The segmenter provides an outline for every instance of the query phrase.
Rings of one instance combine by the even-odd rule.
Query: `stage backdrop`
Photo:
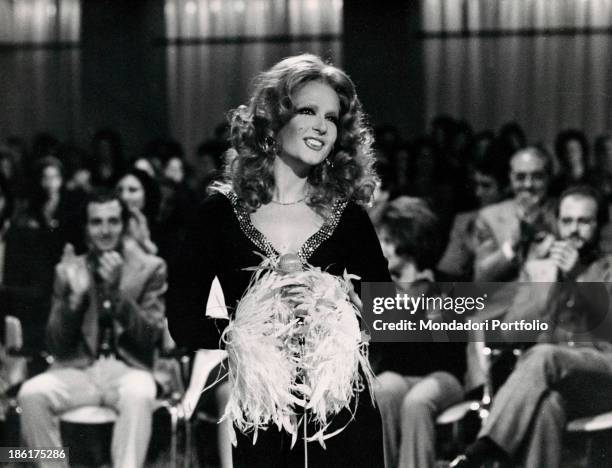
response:
[[[35,132],[48,131],[63,139],[74,137],[80,114],[80,52],[78,48],[80,33],[80,0],[0,0],[0,137],[15,135],[30,138]]]
[[[211,137],[215,126],[224,121],[229,110],[248,100],[249,83],[252,77],[284,57],[303,52],[313,52],[341,66],[342,0],[167,0],[165,5],[168,89],[171,134],[184,143],[189,155],[193,155],[195,147],[204,139]]]
[[[570,127],[584,129],[590,137],[612,129],[612,0],[423,0],[422,32],[425,62],[426,104],[427,120],[441,112],[466,119],[477,129],[497,128],[506,121],[515,120],[523,126],[531,139],[551,144],[558,130]]]

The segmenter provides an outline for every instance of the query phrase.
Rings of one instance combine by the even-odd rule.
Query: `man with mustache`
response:
[[[562,435],[567,420],[612,410],[612,351],[610,309],[612,270],[612,256],[599,254],[597,245],[600,229],[607,220],[607,208],[595,190],[586,186],[567,189],[560,197],[557,224],[559,239],[549,244],[548,259],[528,261],[525,269],[531,282],[520,288],[506,317],[506,321],[542,319],[550,328],[536,338],[538,343],[523,354],[510,376],[495,396],[488,416],[475,443],[468,447],[465,454],[454,460],[450,467],[477,467],[492,459],[511,459],[527,467],[545,467],[554,468],[560,465]],[[555,278],[557,282],[537,282],[543,279]],[[534,262],[540,263],[538,268],[530,268]]]
[[[534,256],[540,240],[554,230],[555,221],[554,210],[554,201],[547,196],[551,172],[551,158],[543,149],[536,147],[527,147],[516,152],[510,159],[510,184],[515,198],[487,206],[480,211],[475,224],[476,252],[474,275],[476,281],[512,281],[518,278],[521,267],[525,259]]]
[[[164,294],[166,290],[166,267],[163,259],[144,253],[134,242],[123,243],[130,212],[115,193],[93,193],[85,204],[84,223],[89,252],[77,257],[71,245],[67,245],[56,270],[51,312],[47,326],[48,345],[56,360],[49,370],[25,382],[18,396],[22,412],[21,422],[23,436],[29,447],[62,447],[58,416],[68,410],[82,406],[95,405],[111,407],[119,414],[114,428],[111,452],[114,466],[129,467],[143,466],[151,432],[151,425],[156,393],[156,384],[151,371],[156,345],[160,341],[164,325]]]

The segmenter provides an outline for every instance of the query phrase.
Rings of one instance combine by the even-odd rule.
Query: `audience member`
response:
[[[438,270],[450,278],[463,281],[471,281],[473,277],[473,270],[476,250],[475,239],[475,224],[479,211],[474,210],[458,214],[455,218],[451,231],[447,248],[438,265]],[[473,163],[473,188],[474,194],[480,208],[500,202],[507,196],[508,178],[508,165],[490,151]]]
[[[465,368],[465,343],[377,343],[376,349],[379,368],[383,371],[378,377],[375,391],[383,422],[383,432],[385,467],[435,467],[435,415],[463,398],[461,382]],[[440,295],[435,281],[434,267],[440,254],[441,236],[436,217],[422,199],[400,197],[389,203],[378,224],[378,230],[383,252],[388,261],[391,274],[398,290],[413,297]],[[432,312],[421,313],[432,319]]]
[[[589,161],[589,148],[587,139],[583,132],[571,129],[560,132],[557,136],[555,143],[555,154],[560,165],[560,172],[557,177],[553,180],[550,192],[553,196],[557,196],[567,188],[571,186],[585,183],[587,177],[587,173]]]
[[[14,135],[13,135],[6,138],[5,142],[6,148],[12,157],[12,161],[15,167],[15,176],[18,180],[13,182],[13,185],[17,191],[15,194],[16,197],[20,197],[25,196],[25,175],[26,169],[30,164],[29,154],[27,150],[27,145],[24,139]]]
[[[475,222],[476,242],[476,255],[474,267],[474,278],[479,281],[510,281],[516,279],[524,260],[532,254],[532,250],[537,248],[544,235],[554,231],[554,201],[548,197],[548,189],[551,173],[551,158],[542,148],[529,147],[516,152],[510,160],[510,184],[514,198],[487,206],[480,211]]]
[[[156,345],[160,340],[164,324],[164,295],[166,288],[166,266],[162,260],[123,243],[130,214],[118,196],[96,192],[88,198],[85,208],[85,230],[88,243],[88,253],[77,257],[71,245],[67,245],[56,269],[51,313],[47,326],[48,347],[57,360],[50,369],[26,382],[19,392],[18,399],[22,409],[21,425],[24,438],[29,447],[61,447],[58,415],[67,410],[86,405],[100,405],[114,408],[119,414],[113,430],[112,455],[114,466],[129,467],[143,466],[150,436],[156,388],[151,369]]]
[[[587,178],[590,184],[598,189],[603,196],[608,208],[609,217],[612,217],[612,135],[608,134],[604,134],[597,137],[595,141],[595,155],[596,167],[592,169]],[[612,223],[609,222],[602,228],[600,236],[600,247],[603,253],[612,253]]]
[[[92,175],[90,169],[86,166],[87,156],[85,151],[73,144],[64,144],[59,148],[59,153],[66,169],[66,187],[68,191],[79,194],[83,196],[93,190]]]
[[[146,253],[156,254],[158,249],[154,239],[157,232],[157,223],[161,198],[159,186],[156,181],[145,172],[139,169],[133,168],[126,172],[117,183],[117,190],[121,199],[126,205],[131,213],[131,217],[128,224],[128,229],[129,237],[135,241]]]
[[[468,447],[465,454],[453,461],[451,467],[477,467],[491,458],[508,459],[527,467],[559,468],[561,461],[561,441],[567,418],[581,417],[612,410],[609,396],[612,391],[612,358],[611,327],[609,315],[610,282],[612,278],[612,257],[599,254],[597,247],[598,231],[608,215],[599,195],[590,187],[569,188],[561,195],[558,211],[558,229],[559,239],[549,244],[548,261],[528,271],[537,272],[538,276],[530,276],[528,287],[520,288],[506,320],[541,319],[551,327],[540,335],[537,344],[523,354],[511,375],[495,396],[488,416],[475,443]],[[558,278],[558,282],[550,282],[550,278]]]
[[[188,183],[191,189],[196,195],[197,198],[201,200],[205,198],[209,186],[213,181],[221,176],[224,159],[224,153],[227,148],[227,143],[214,140],[208,140],[197,146],[194,175]]]
[[[24,330],[24,344],[30,351],[37,352],[44,350],[44,330],[50,307],[54,268],[61,256],[63,246],[67,241],[76,242],[80,234],[76,231],[77,203],[64,189],[63,165],[55,157],[47,157],[36,161],[31,178],[31,187],[27,206],[24,212],[17,215],[6,236],[4,282],[14,290],[12,313],[21,319]]]

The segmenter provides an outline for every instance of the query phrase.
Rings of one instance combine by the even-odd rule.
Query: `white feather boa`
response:
[[[308,265],[298,271],[282,271],[284,256],[279,261],[265,260],[254,271],[250,285],[239,303],[234,317],[222,336],[229,356],[229,376],[231,394],[223,419],[227,418],[243,433],[253,433],[254,444],[259,430],[265,430],[272,424],[292,435],[294,445],[305,416],[316,431],[307,437],[307,441],[318,440],[324,448],[324,440],[341,432],[343,427],[329,434],[328,429],[334,416],[345,408],[351,410],[350,402],[358,397],[364,388],[363,375],[367,381],[373,402],[372,384],[374,376],[368,360],[368,343],[360,331],[358,318],[360,313],[349,297],[352,276],[346,273],[340,278]],[[231,437],[236,444],[235,432]]]

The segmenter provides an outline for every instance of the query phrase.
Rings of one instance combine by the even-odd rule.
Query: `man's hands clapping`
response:
[[[550,249],[549,256],[562,273],[567,276],[573,276],[577,269],[579,257],[579,252],[570,241],[564,240],[560,240],[553,243]]]
[[[111,288],[118,286],[120,280],[123,263],[123,259],[119,253],[115,251],[108,251],[102,253],[99,257],[99,262],[97,272],[107,286]]]

